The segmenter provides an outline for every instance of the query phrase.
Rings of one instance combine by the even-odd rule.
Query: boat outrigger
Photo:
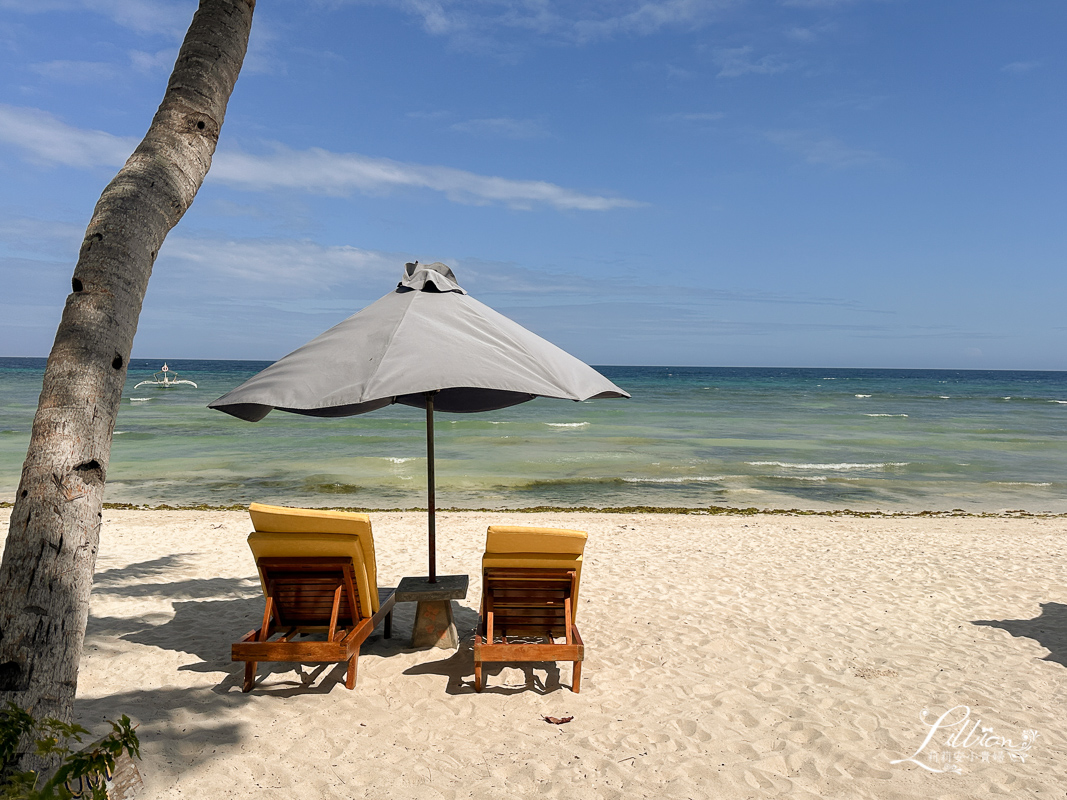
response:
[[[198,389],[197,383],[184,379],[180,379],[177,373],[171,371],[165,362],[160,371],[154,373],[153,378],[146,380],[140,382],[133,387],[134,389],[144,386],[157,386],[163,388],[168,388],[179,385],[190,385]]]

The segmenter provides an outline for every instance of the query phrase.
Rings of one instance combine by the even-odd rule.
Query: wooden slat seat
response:
[[[250,511],[256,530],[248,536],[263,586],[265,605],[261,626],[247,634],[231,648],[231,660],[246,662],[243,691],[252,690],[258,661],[319,662],[348,662],[346,687],[354,689],[360,646],[383,621],[385,638],[390,638],[395,589],[377,588],[372,534],[368,517],[362,514],[287,508],[252,504]],[[304,634],[325,634],[325,641],[294,638]]]
[[[493,526],[489,528],[483,564],[483,591],[480,622],[474,642],[475,687],[478,692],[484,687],[484,662],[573,661],[572,691],[580,691],[581,664],[584,659],[584,645],[575,624],[576,604],[586,533],[578,531],[512,526]]]

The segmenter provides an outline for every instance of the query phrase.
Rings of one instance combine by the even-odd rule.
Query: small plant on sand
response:
[[[85,728],[50,718],[38,720],[10,700],[0,711],[0,800],[69,800],[74,797],[107,800],[106,780],[113,774],[117,758],[124,752],[130,756],[140,758],[139,741],[127,716],[123,715],[118,722],[110,722],[113,731],[90,748],[73,752],[71,742],[81,743],[82,736],[89,733]],[[32,738],[37,756],[60,760],[59,768],[46,780],[42,781],[40,773],[33,771],[18,771],[14,769],[19,756],[19,744],[25,736]]]

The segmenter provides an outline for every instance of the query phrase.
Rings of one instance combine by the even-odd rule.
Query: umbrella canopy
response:
[[[629,397],[627,393],[586,364],[471,297],[459,285],[452,271],[442,263],[423,265],[416,262],[405,265],[403,277],[394,291],[287,355],[208,406],[248,421],[258,421],[274,409],[311,416],[334,417],[362,414],[396,402],[427,409],[431,552],[430,576],[434,577],[433,532],[434,498],[432,440],[433,409],[462,413],[499,409],[525,402],[538,396],[574,400]]]
[[[395,402],[425,408],[427,392],[436,392],[433,403],[438,411],[474,412],[505,408],[540,396],[577,400],[630,396],[583,362],[469,296],[458,284],[452,271],[444,264],[406,264],[403,279],[391,293],[302,346],[214,402],[209,406],[249,421],[259,421],[273,408],[306,415],[334,417],[365,413]]]

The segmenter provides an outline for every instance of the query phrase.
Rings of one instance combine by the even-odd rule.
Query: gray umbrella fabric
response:
[[[403,277],[394,291],[287,355],[208,406],[248,421],[258,421],[274,409],[311,416],[336,417],[363,414],[396,402],[427,409],[431,552],[430,578],[434,579],[433,527],[434,502],[432,440],[433,410],[464,413],[494,410],[522,403],[539,396],[577,401],[598,398],[624,398],[630,395],[581,361],[471,297],[458,284],[452,271],[442,263],[423,265],[416,262],[405,265]]]
[[[630,396],[589,366],[466,294],[458,285],[450,269],[442,264],[409,264],[397,289],[283,358],[216,401],[209,406],[249,421],[259,421],[273,408],[312,416],[346,416],[368,412],[392,403],[425,407],[425,393],[436,390],[435,409],[452,412],[476,412],[508,407],[540,396],[576,400]]]

